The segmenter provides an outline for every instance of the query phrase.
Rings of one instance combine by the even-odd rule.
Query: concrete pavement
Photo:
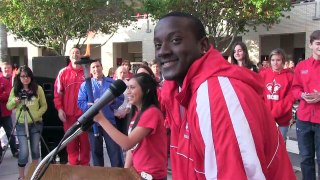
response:
[[[17,158],[14,158],[11,153],[10,149],[8,149],[1,164],[0,165],[0,180],[17,180],[19,175],[18,174]]]
[[[4,158],[2,164],[0,164],[0,180],[17,180],[18,178],[18,174],[17,159],[13,157],[10,150],[9,149],[6,153]],[[302,179],[301,176],[300,162],[301,160],[298,154],[298,150],[296,138],[295,133],[295,126],[293,126],[293,127],[289,129],[289,133],[288,134],[289,138],[287,142],[287,147],[288,153],[289,155],[298,180]],[[106,166],[110,166],[109,158],[108,158],[106,150],[105,149],[104,155],[105,153],[105,158]],[[171,178],[171,174],[168,174],[168,180],[172,179]]]

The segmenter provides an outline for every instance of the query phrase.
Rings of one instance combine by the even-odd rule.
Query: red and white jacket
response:
[[[171,130],[171,155],[172,177],[177,180],[188,179],[223,179],[227,180],[234,179],[240,180],[245,179],[295,179],[295,177],[284,143],[271,114],[262,100],[263,86],[261,77],[247,69],[232,65],[225,61],[218,51],[211,48],[204,56],[194,62],[191,66],[184,80],[182,88],[180,92],[176,83],[172,81],[165,81],[162,88],[162,102],[165,106],[168,119]]]
[[[70,64],[66,67],[60,70],[56,79],[54,87],[54,103],[56,110],[63,109],[67,116],[72,116],[76,117],[81,115],[83,113],[82,112],[78,107],[77,103],[79,90],[81,85],[84,81],[85,80],[83,68],[77,69],[73,69],[71,63],[68,63]]]
[[[293,83],[292,88],[292,92],[295,98],[300,100],[299,107],[297,112],[297,116],[299,120],[306,121],[314,123],[320,123],[320,102],[314,103],[308,103],[304,100],[301,97],[302,93],[312,93],[316,91],[320,92],[320,80],[319,76],[320,72],[320,60],[316,60],[312,57],[298,63],[295,69],[295,71]]]
[[[12,77],[10,78],[9,79],[2,76],[1,78],[0,76],[0,116],[2,117],[6,117],[11,116],[12,111],[7,109],[6,106],[8,100],[12,87]]]
[[[291,92],[291,88],[293,79],[293,71],[290,69],[284,69],[279,72],[274,72],[271,68],[267,68],[266,70],[259,72],[264,81],[264,100],[267,105],[271,111],[272,115],[279,126],[288,126],[292,117],[292,106],[294,102],[294,98]]]

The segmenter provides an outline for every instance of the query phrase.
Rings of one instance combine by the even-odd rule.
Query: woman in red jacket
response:
[[[291,93],[291,87],[293,79],[293,71],[290,69],[284,69],[284,65],[286,60],[286,56],[284,51],[279,48],[271,51],[270,56],[269,54],[271,67],[265,70],[260,72],[261,76],[263,77],[265,86],[264,91],[264,100],[266,104],[270,109],[273,116],[278,126],[285,141],[286,141],[286,137],[288,130],[289,125],[292,118],[292,107],[294,99]]]

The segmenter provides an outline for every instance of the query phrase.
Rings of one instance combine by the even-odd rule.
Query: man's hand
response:
[[[90,107],[100,99],[98,97],[95,101],[94,99],[94,103],[90,102],[89,102],[86,104]]]
[[[300,96],[308,103],[318,103],[320,100],[320,93],[316,90],[315,89],[313,93],[304,93]]]
[[[92,31],[89,31],[87,34],[87,43],[91,43],[92,39],[95,37],[96,33]]]
[[[61,109],[60,110],[59,108],[58,113],[59,118],[63,123],[66,122],[66,117],[65,112]]]

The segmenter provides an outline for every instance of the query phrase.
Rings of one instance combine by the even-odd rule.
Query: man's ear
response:
[[[209,49],[210,47],[208,38],[206,36],[200,39],[200,41],[201,49],[202,53],[206,53]]]

